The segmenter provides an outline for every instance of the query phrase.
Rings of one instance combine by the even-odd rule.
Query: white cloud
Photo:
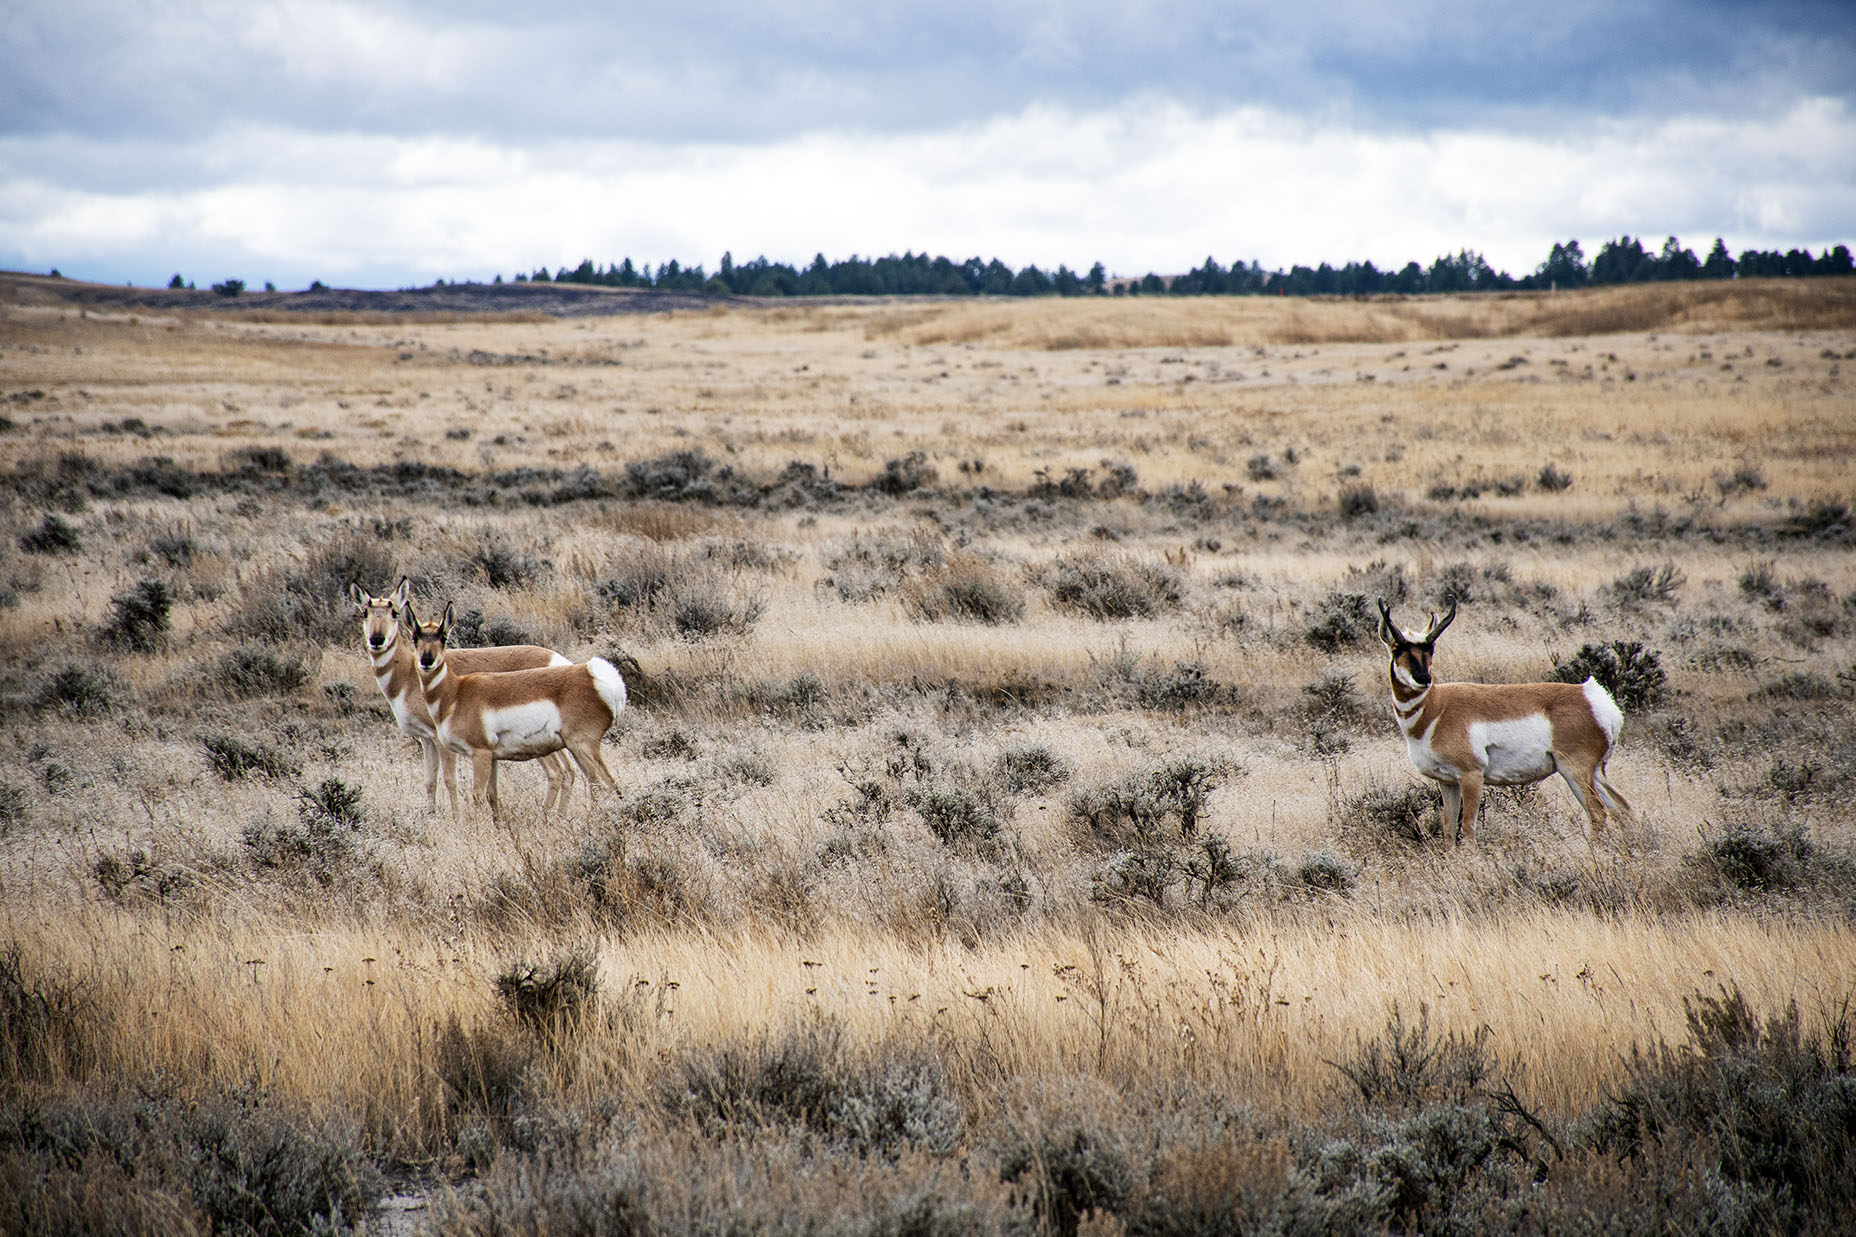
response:
[[[140,160],[186,171],[185,188],[67,187],[68,168],[109,166],[109,147],[50,138],[0,140],[0,262],[138,282],[186,264],[291,283],[312,278],[385,286],[618,258],[714,264],[723,250],[803,264],[817,250],[831,257],[912,250],[1079,267],[1099,259],[1118,272],[1180,271],[1204,258],[1262,260],[1266,266],[1364,259],[1395,266],[1469,246],[1517,275],[1533,268],[1552,242],[1578,236],[1589,248],[1619,233],[1675,234],[1699,251],[1720,233],[1733,249],[1856,241],[1856,120],[1840,101],[1808,99],[1777,119],[1615,122],[1597,131],[1527,133],[1471,128],[1388,134],[1253,106],[1198,113],[1161,99],[1089,112],[1037,105],[1010,116],[919,135],[813,133],[771,143],[678,145],[574,139],[512,146],[486,139],[361,137],[242,127],[210,140],[134,151]]]

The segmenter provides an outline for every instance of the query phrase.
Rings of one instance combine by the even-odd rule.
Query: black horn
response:
[[[1424,639],[1424,643],[1432,643],[1446,629],[1455,618],[1457,611],[1457,602],[1453,597],[1448,611],[1440,621],[1433,615],[1431,624]]]

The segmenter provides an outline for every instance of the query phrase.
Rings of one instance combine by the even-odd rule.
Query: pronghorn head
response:
[[[1381,618],[1378,635],[1390,653],[1390,669],[1393,677],[1415,689],[1425,689],[1432,683],[1430,665],[1435,649],[1435,641],[1453,620],[1456,614],[1455,599],[1441,621],[1433,611],[1427,630],[1422,636],[1414,637],[1402,631],[1392,619],[1388,606],[1382,597],[1378,601]]]
[[[453,606],[448,603],[442,617],[436,622],[419,622],[409,603],[402,608],[401,622],[414,633],[414,652],[416,664],[422,674],[434,673],[444,665],[446,640],[454,622]]]
[[[364,644],[370,652],[382,652],[391,646],[396,637],[399,625],[398,612],[409,604],[410,587],[409,579],[403,575],[396,589],[388,596],[376,597],[363,590],[357,582],[351,582],[348,593],[362,616]]]

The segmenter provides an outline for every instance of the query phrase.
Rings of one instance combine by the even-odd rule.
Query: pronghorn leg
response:
[[[1593,783],[1593,769],[1583,766],[1560,761],[1558,771],[1587,815],[1586,838],[1589,844],[1593,844],[1603,829],[1605,822],[1605,806]]]
[[[472,753],[473,771],[473,800],[480,807],[487,802],[491,812],[493,822],[497,820],[498,797],[496,782],[496,759],[489,751],[476,751]]]
[[[1460,789],[1455,783],[1440,783],[1442,798],[1442,818],[1441,827],[1444,835],[1454,840],[1460,816],[1462,802]]]
[[[436,744],[437,752],[441,767],[441,773],[448,795],[452,817],[455,822],[460,813],[457,783],[457,758],[456,753],[440,744]]]
[[[553,761],[564,779],[558,804],[564,807],[569,793],[576,779],[575,764],[566,751],[558,751],[549,758]]]
[[[1454,838],[1459,845],[1466,840],[1473,840],[1476,817],[1479,809],[1484,778],[1481,770],[1471,770],[1460,775],[1458,785],[1461,802],[1459,814],[1459,828]]]
[[[569,747],[573,757],[589,781],[589,811],[597,802],[597,790],[602,787],[617,797],[618,793],[616,782],[604,762],[599,747],[599,741],[595,740],[590,744],[582,744]]]
[[[1595,789],[1606,806],[1624,822],[1629,823],[1635,819],[1634,810],[1625,798],[1609,782],[1602,764],[1594,770],[1593,779]]]
[[[427,813],[433,813],[437,810],[436,795],[436,784],[440,766],[439,746],[433,739],[420,739],[425,771],[425,782],[428,798]]]
[[[566,803],[567,791],[571,784],[571,773],[566,770],[568,763],[558,752],[541,758],[539,762],[547,779],[547,785],[542,810],[542,819],[545,821],[553,809]]]

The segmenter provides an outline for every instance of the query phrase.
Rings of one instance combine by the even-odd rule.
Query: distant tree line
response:
[[[739,264],[726,252],[713,273],[672,260],[655,267],[635,265],[630,257],[602,267],[588,259],[550,274],[545,266],[514,280],[779,297],[834,295],[1076,296],[1091,295],[1363,295],[1547,289],[1661,281],[1851,275],[1856,269],[1848,246],[1840,244],[1814,257],[1808,249],[1745,250],[1735,259],[1718,237],[1704,260],[1671,235],[1656,252],[1629,235],[1607,241],[1589,262],[1578,239],[1555,244],[1537,269],[1519,277],[1494,269],[1482,255],[1469,249],[1436,258],[1428,267],[1413,261],[1396,270],[1379,268],[1371,261],[1274,270],[1239,260],[1226,267],[1209,255],[1202,266],[1170,278],[1150,273],[1138,279],[1110,280],[1100,261],[1080,275],[1064,264],[1049,272],[1031,264],[1015,271],[996,258],[960,261],[914,253],[828,262],[822,253],[802,268],[761,257]]]

